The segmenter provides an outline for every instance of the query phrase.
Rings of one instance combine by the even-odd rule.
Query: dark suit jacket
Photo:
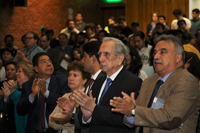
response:
[[[33,79],[31,79],[23,84],[22,87],[22,93],[19,101],[17,105],[17,113],[20,115],[24,115],[28,114],[28,119],[26,128],[26,132],[30,133],[34,133],[36,129],[37,123],[38,105],[38,96],[36,96],[34,102],[32,103],[29,102],[29,96],[32,92],[31,87],[32,87]],[[52,75],[50,81],[48,89],[50,93],[49,92],[49,96],[46,100],[46,115],[47,123],[49,120],[49,116],[56,106],[56,102],[58,98],[62,96],[66,93],[70,92],[70,89],[69,89],[67,80],[56,76]],[[54,130],[50,128],[50,133],[58,132]]]
[[[82,119],[79,120],[80,117],[81,118],[82,114],[81,110],[79,109],[81,108],[78,108],[75,115],[75,133],[80,133],[78,132],[85,133],[89,133],[89,125],[81,124],[80,122]],[[94,82],[95,84],[96,80],[97,80],[102,77],[106,77],[106,73],[102,71],[101,71]],[[89,85],[89,82],[87,82],[85,86],[86,90]],[[79,117],[78,116],[79,114],[81,116]]]
[[[59,52],[56,50],[52,48],[49,48],[47,52],[47,54],[50,58],[52,61],[52,63],[54,67],[54,73],[58,70],[59,66]]]
[[[123,124],[123,114],[112,112],[111,109],[112,108],[109,103],[110,99],[114,99],[112,98],[116,96],[118,97],[122,97],[121,91],[122,93],[122,91],[130,95],[131,92],[135,92],[137,97],[142,82],[143,81],[136,76],[129,72],[124,68],[123,68],[112,83],[108,90],[104,96],[100,104],[95,107],[92,115],[92,119],[90,123],[90,132],[93,133],[123,133],[121,132],[128,133],[133,133],[134,131],[135,130],[128,127]],[[95,81],[95,82],[92,87],[93,93],[92,91],[93,97],[97,97],[96,101],[98,101],[98,98],[100,90],[102,86],[102,85],[106,79],[106,76],[104,76]]]

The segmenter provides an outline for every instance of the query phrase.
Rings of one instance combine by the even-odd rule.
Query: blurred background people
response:
[[[137,76],[143,80],[145,80],[147,77],[146,73],[142,70],[141,71],[142,65],[142,63],[141,58],[137,50],[134,46],[128,45],[127,44],[129,51],[129,53],[126,60],[126,66],[125,64],[126,69],[133,73],[133,74]]]
[[[152,15],[152,22],[148,23],[147,27],[146,36],[149,37],[152,35],[152,32],[155,27],[157,22],[158,22],[158,15],[160,15],[156,12],[155,11]]]

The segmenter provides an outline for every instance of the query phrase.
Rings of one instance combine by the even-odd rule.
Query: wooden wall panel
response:
[[[174,9],[179,8],[185,13],[188,18],[189,14],[189,0],[126,0],[125,4],[126,16],[128,25],[130,26],[133,21],[138,21],[140,24],[140,30],[141,30],[145,33],[146,33],[146,29],[149,22],[151,22],[151,17],[153,12],[157,12],[162,15],[165,15],[166,17],[166,21],[168,24],[169,27],[174,17],[172,13]]]

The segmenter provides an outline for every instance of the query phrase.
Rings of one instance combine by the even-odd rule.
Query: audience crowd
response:
[[[192,15],[193,19],[190,20],[183,16],[181,9],[175,9],[172,14],[176,18],[169,24],[165,23],[166,17],[155,11],[152,15],[152,22],[148,23],[146,33],[140,31],[140,24],[136,21],[132,22],[129,28],[124,15],[116,19],[111,16],[108,20],[108,25],[103,28],[101,24],[88,23],[84,22],[82,14],[78,13],[75,17],[75,20],[68,20],[65,28],[61,30],[58,38],[54,36],[54,30],[49,27],[42,27],[40,37],[35,32],[30,31],[22,36],[21,40],[24,47],[19,50],[14,44],[14,37],[10,34],[4,37],[5,46],[0,49],[0,133],[66,133],[124,133],[136,133],[165,132],[176,133],[183,132],[200,133],[200,115],[199,117],[200,106],[200,17],[199,19],[200,10],[196,8],[192,10]]]

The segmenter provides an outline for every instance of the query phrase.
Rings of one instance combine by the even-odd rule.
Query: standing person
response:
[[[143,65],[144,66],[149,66],[150,64],[149,57],[150,59],[150,52],[152,48],[152,46],[146,43],[146,39],[145,34],[141,31],[139,31],[134,34],[134,39],[135,45],[140,55]]]
[[[52,63],[54,67],[54,73],[58,70],[59,66],[59,59],[58,61],[59,57],[59,52],[56,50],[50,47],[50,40],[48,36],[44,34],[44,35],[41,36],[39,42],[39,46],[45,51],[52,61]]]
[[[108,20],[108,25],[113,24],[115,24],[115,18],[113,17],[109,17]],[[110,33],[109,30],[108,26],[107,26],[103,29],[109,34]]]
[[[137,126],[136,133],[141,132],[148,133],[152,132],[157,133],[179,133],[188,132],[195,133],[197,124],[197,120],[199,112],[200,106],[199,100],[200,96],[199,88],[197,79],[191,74],[186,70],[182,68],[184,64],[184,50],[181,41],[177,37],[170,35],[162,35],[158,37],[154,51],[154,66],[156,73],[144,81],[141,88],[140,93],[136,101],[135,100],[133,92],[130,97],[122,91],[123,98],[115,97],[110,101],[110,105],[114,107],[111,111],[120,112],[125,115],[124,123],[129,127]]]
[[[5,67],[3,66],[3,62],[1,56],[0,57],[0,82],[5,80],[6,78]],[[1,93],[0,95],[1,97]]]
[[[21,61],[23,62],[18,63],[16,67],[17,72],[16,73],[16,81],[12,80],[8,80],[8,81],[3,83],[3,89],[2,87],[4,94],[3,101],[1,101],[0,106],[0,108],[4,111],[8,109],[8,122],[13,124],[12,128],[9,128],[11,125],[9,124],[8,126],[8,132],[15,131],[13,132],[20,133],[25,133],[25,128],[27,121],[27,115],[23,116],[19,116],[17,112],[15,111],[16,109],[16,107],[21,95],[22,84],[31,79],[35,77],[35,74],[32,63],[30,62],[25,62]]]
[[[132,91],[136,92],[136,97],[138,93],[141,85],[142,80],[126,70],[124,67],[126,59],[128,54],[125,46],[120,40],[110,37],[106,37],[101,45],[98,53],[99,55],[99,59],[102,71],[106,72],[107,76],[102,77],[98,79],[94,83],[92,87],[92,93],[91,90],[89,96],[80,90],[78,91],[74,91],[73,95],[77,103],[81,106],[81,110],[83,114],[79,113],[79,117],[85,125],[87,122],[89,125],[89,132],[94,133],[100,133],[104,132],[115,133],[120,133],[124,132],[129,133],[133,133],[135,129],[130,129],[123,124],[123,116],[119,113],[113,113],[109,104],[110,99],[115,96],[121,96],[121,91],[128,93]],[[96,99],[94,103],[93,97]]]
[[[5,65],[5,64],[13,60],[13,56],[14,57],[10,48],[3,48],[2,53],[2,58],[4,67]]]
[[[5,48],[9,48],[11,51],[13,56],[15,56],[17,52],[18,48],[15,46],[14,46],[13,42],[14,44],[14,37],[10,34],[9,34],[4,37],[5,47],[1,48],[0,51],[0,56],[2,54],[2,50]]]
[[[59,41],[54,35],[54,30],[52,29],[48,30],[44,33],[49,37],[50,42],[50,46],[51,48],[55,48],[55,47],[59,46]]]
[[[67,35],[68,37],[69,39],[70,37],[70,33],[72,32],[76,32],[78,35],[79,31],[79,30],[76,29],[75,26],[74,20],[68,20],[67,23],[67,27],[61,30],[60,34],[63,33]]]
[[[134,35],[138,30],[139,32],[139,24],[140,26],[139,22],[135,21],[131,23],[131,28],[133,32],[133,33],[128,36],[128,39]]]
[[[122,31],[121,30],[121,34],[123,34],[127,37],[131,34],[133,33],[132,29],[128,26],[126,20],[124,16],[122,16],[118,18],[119,27],[120,27]]]
[[[93,42],[89,42],[83,45],[83,49],[84,55],[82,61],[84,67],[84,71],[88,72],[92,75],[89,81],[85,85],[85,93],[88,95],[93,85],[98,79],[106,76],[106,72],[105,74],[100,68],[100,65],[98,60],[99,56],[98,53],[100,45],[101,44],[97,41],[91,41]],[[80,121],[77,116],[77,114],[80,113],[80,110],[75,112],[77,112],[74,116],[75,127],[75,131],[78,131],[82,133],[87,133],[89,132],[89,128],[86,126],[80,126],[79,121]],[[65,117],[59,117],[61,118],[57,121],[60,122],[61,122],[65,120],[67,116]],[[68,106],[67,104],[66,106]]]
[[[84,86],[88,79],[89,81],[90,77],[90,74],[84,71],[84,67],[82,63],[77,61],[73,61],[73,62],[69,64],[67,69],[68,73],[68,86],[72,89],[72,93],[66,93],[63,97],[58,99],[57,105],[53,112],[51,114],[49,118],[49,126],[57,130],[61,130],[62,132],[63,133],[78,133],[77,129],[75,129],[75,123],[79,122],[77,120],[79,119],[74,119],[74,122],[73,122],[69,120],[73,117],[73,113],[74,114],[80,110],[78,107],[80,106],[72,100],[73,99],[73,95],[72,95],[74,91],[83,90],[85,89]],[[70,98],[70,101],[67,100],[69,100]],[[62,118],[63,117],[65,118]],[[75,122],[76,121],[78,122]]]
[[[85,29],[86,24],[83,20],[82,14],[81,13],[77,13],[76,17],[74,18],[76,19],[75,24],[75,28],[81,32]]]
[[[141,58],[137,50],[134,46],[128,45],[127,45],[129,49],[129,54],[128,54],[125,67],[126,67],[126,69],[133,73],[133,74],[137,76],[143,80],[145,80],[147,78],[147,74],[142,70],[141,71],[142,65],[142,63]]]
[[[160,15],[156,12],[155,11],[152,15],[152,22],[148,23],[147,27],[146,36],[150,37],[152,34],[153,29],[155,28],[156,24],[158,21],[158,15]]]
[[[26,33],[26,38],[25,36],[26,42],[26,47],[20,50],[17,50],[17,53],[13,60],[18,63],[18,62],[23,61],[29,62],[32,61],[33,57],[38,53],[40,52],[44,52],[44,51],[41,47],[40,48],[37,44],[39,40],[39,38],[37,34],[31,31],[31,32]]]
[[[32,79],[28,81],[22,85],[22,94],[19,101],[17,105],[17,113],[20,115],[27,115],[28,113],[28,119],[26,127],[26,132],[31,133],[47,132],[52,133],[57,133],[57,131],[56,131],[51,128],[49,128],[48,124],[49,116],[55,108],[57,99],[66,93],[70,92],[70,88],[69,90],[67,83],[67,80],[53,75],[54,68],[52,64],[52,62],[46,53],[42,52],[37,54],[36,54],[33,59],[33,63],[34,69],[37,73],[38,74],[38,78]]]
[[[192,10],[192,19],[190,20],[191,22],[191,26],[190,31],[192,34],[194,38],[197,31],[200,27],[200,20],[199,16],[200,10],[197,8],[196,8]]]
[[[166,16],[162,15],[159,15],[158,18],[158,22],[163,24],[165,26],[165,30],[169,30],[169,28],[166,22]]]
[[[183,14],[181,9],[174,9],[173,14],[175,18],[172,22],[171,25],[171,29],[174,30],[178,29],[178,20],[182,20],[181,19],[185,20],[186,24],[186,27],[188,31],[190,30],[191,26],[191,21],[189,19],[182,16]]]
[[[62,60],[69,62],[67,63],[71,62],[71,57],[70,59],[71,55],[72,49],[68,44],[68,37],[65,33],[61,33],[59,36],[59,38],[60,46],[58,46],[54,49],[57,50],[59,53],[59,59],[58,59],[61,64]],[[66,73],[67,66],[61,66],[60,64],[58,71],[57,69],[56,75],[64,77],[67,77],[67,71]]]

